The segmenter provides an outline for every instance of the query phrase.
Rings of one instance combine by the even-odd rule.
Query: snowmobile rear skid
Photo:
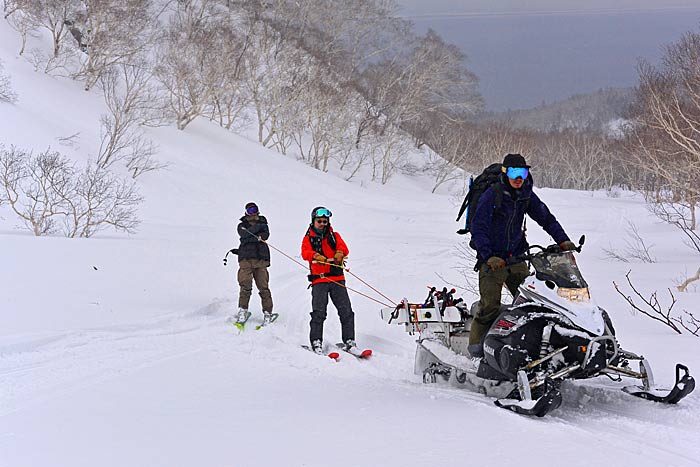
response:
[[[617,383],[628,377],[637,380],[642,384],[613,388],[643,399],[668,404],[676,404],[695,389],[695,382],[686,366],[677,363],[675,382],[671,390],[656,387],[649,362],[643,357],[620,348],[609,315],[591,300],[588,287],[577,266],[572,252],[565,252],[555,245],[546,248],[534,245],[519,260],[529,261],[532,273],[520,286],[512,305],[501,307],[501,312],[483,340],[484,358],[471,359],[467,350],[472,317],[477,311],[478,302],[469,307],[460,299],[454,299],[452,292],[432,290],[423,304],[414,304],[405,299],[395,308],[381,309],[381,317],[388,323],[403,324],[409,334],[418,334],[414,372],[423,378],[424,384],[442,381],[495,398],[497,406],[525,415],[544,416],[562,404],[561,384],[565,381],[588,379],[605,375]],[[639,370],[631,368],[632,361],[638,361]]]

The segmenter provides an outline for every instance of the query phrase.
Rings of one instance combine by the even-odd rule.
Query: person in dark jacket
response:
[[[479,274],[479,286],[480,298],[475,316],[472,323],[469,340],[469,351],[472,356],[479,357],[483,356],[482,340],[489,328],[498,316],[501,304],[501,293],[504,283],[514,296],[518,287],[529,274],[528,267],[524,261],[510,263],[511,258],[524,253],[528,247],[523,226],[525,213],[541,226],[563,250],[571,250],[576,248],[555,217],[533,191],[533,181],[524,157],[519,154],[508,154],[504,158],[502,172],[499,182],[490,186],[479,199],[472,223],[471,233],[473,242],[477,252],[477,262],[475,268]]]
[[[312,308],[310,326],[310,341],[313,352],[323,354],[323,325],[327,315],[327,308],[329,297],[337,309],[341,324],[342,341],[345,345],[346,349],[350,351],[355,347],[354,316],[345,283],[343,264],[344,258],[349,254],[349,249],[340,234],[334,231],[330,224],[331,211],[324,207],[315,207],[311,214],[311,223],[302,241],[301,250],[302,258],[309,262],[312,293]]]
[[[270,236],[267,220],[264,216],[260,215],[258,207],[255,203],[251,202],[245,205],[245,214],[240,219],[237,229],[240,240],[240,245],[238,249],[238,256],[239,268],[237,277],[240,288],[238,305],[239,309],[236,322],[241,324],[246,322],[250,315],[248,311],[249,303],[252,292],[252,285],[254,280],[262,301],[263,319],[263,324],[269,324],[273,318],[273,303],[269,285],[269,274],[267,269],[270,265],[270,251],[268,246],[265,242]]]

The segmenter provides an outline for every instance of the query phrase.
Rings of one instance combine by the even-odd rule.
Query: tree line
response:
[[[694,231],[697,192],[692,183],[694,167],[700,167],[700,142],[697,125],[700,103],[697,97],[699,41],[696,33],[688,33],[667,49],[661,66],[639,63],[640,81],[620,134],[611,135],[592,127],[539,129],[479,118],[483,105],[476,76],[466,67],[464,53],[432,31],[417,36],[410,22],[398,17],[394,0],[156,0],[3,0],[4,17],[22,38],[19,51],[40,71],[79,79],[86,90],[98,88],[104,96],[106,112],[100,120],[101,140],[94,163],[100,170],[125,170],[133,179],[168,163],[156,160],[157,148],[145,137],[144,126],[173,124],[183,130],[196,119],[203,118],[234,132],[252,126],[261,145],[301,159],[319,170],[339,169],[347,180],[364,170],[375,180],[384,184],[398,171],[421,171],[434,177],[433,190],[452,180],[463,180],[510,152],[522,152],[532,164],[538,186],[592,190],[622,186],[643,191],[651,200],[681,202]],[[51,37],[51,48],[27,48],[28,38],[40,31]],[[427,159],[418,165],[407,156],[417,149],[429,148]],[[5,103],[18,99],[3,79]],[[665,208],[666,215],[672,218],[676,209]]]

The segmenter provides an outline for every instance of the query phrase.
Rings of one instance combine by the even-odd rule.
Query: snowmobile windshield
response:
[[[547,253],[543,252],[532,257],[531,262],[536,272],[536,279],[544,281],[548,280],[555,283],[558,287],[571,288],[584,288],[588,287],[574,259],[573,252],[551,253]]]

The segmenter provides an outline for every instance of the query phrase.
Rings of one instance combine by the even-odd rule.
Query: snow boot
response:
[[[241,325],[245,324],[248,319],[251,315],[251,314],[248,310],[243,308],[239,308],[239,309],[236,320],[236,324],[241,324]]]
[[[262,326],[264,326],[268,325],[273,322],[275,317],[272,312],[268,311],[263,311],[263,319]]]
[[[323,346],[322,341],[317,339],[312,342],[311,343],[311,347],[314,353],[321,355],[323,354]]]
[[[483,347],[483,343],[475,343],[477,344],[472,344],[468,345],[468,349],[467,349],[469,353],[472,358],[481,358],[484,356]]]
[[[344,343],[344,350],[348,352],[352,352],[353,349],[357,349],[357,347],[356,343],[354,339],[347,339]]]

